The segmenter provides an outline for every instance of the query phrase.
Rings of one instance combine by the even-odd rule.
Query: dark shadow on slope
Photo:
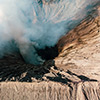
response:
[[[76,76],[83,81],[92,81],[97,82],[97,80],[93,79],[91,79],[83,75],[78,75],[68,70],[67,73],[71,75],[75,75]]]
[[[41,66],[35,66],[30,64],[26,64],[23,60],[21,56],[17,54],[18,55],[14,55],[6,56],[2,59],[0,59],[0,82],[5,81],[16,81],[27,82],[31,82],[35,80],[33,78],[40,80],[42,79],[43,75],[49,72],[50,67],[54,65],[54,61],[52,60],[48,61],[48,62]]]

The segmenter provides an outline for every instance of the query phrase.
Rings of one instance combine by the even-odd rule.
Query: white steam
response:
[[[67,33],[70,29],[76,26],[93,8],[94,10],[94,4],[100,0],[56,0],[58,1],[56,2],[48,2],[51,0],[41,0],[41,3],[39,3],[39,0],[0,0],[0,57],[3,57],[4,55],[5,54],[10,53],[19,49],[19,50],[26,62],[37,65],[43,63],[43,60],[38,55],[35,48],[42,49],[46,47],[47,46],[53,46],[56,44],[60,37]]]

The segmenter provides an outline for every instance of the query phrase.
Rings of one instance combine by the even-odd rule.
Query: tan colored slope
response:
[[[65,36],[60,39],[58,43],[59,54],[58,58],[57,56],[54,60],[47,61],[44,65],[39,67],[31,65],[25,64],[21,59],[19,56],[14,56],[6,57],[0,61],[0,100],[100,100],[100,20],[99,13],[93,13],[84,20],[76,28],[71,31]]]
[[[59,42],[60,45],[64,44],[64,46],[60,48],[60,46],[58,45],[61,50],[62,50],[58,57],[56,59],[56,66],[60,66],[58,67],[69,70],[77,74],[78,75],[84,75],[90,78],[95,79],[99,81],[100,81],[100,17],[96,17],[94,20],[94,17],[91,17],[89,16],[77,27],[70,32],[69,33],[69,34],[63,37]]]

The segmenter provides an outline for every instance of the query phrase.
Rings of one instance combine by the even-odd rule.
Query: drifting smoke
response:
[[[3,57],[5,54],[19,51],[25,60],[26,62],[37,65],[43,63],[44,59],[43,61],[40,56],[39,57],[36,51],[36,48],[41,49],[45,48],[46,46],[50,47],[55,45],[61,36],[62,36],[67,33],[70,29],[74,27],[93,9],[94,9],[94,4],[100,0],[60,0],[49,2],[50,0],[41,0],[42,1],[36,0],[0,0],[0,57]]]

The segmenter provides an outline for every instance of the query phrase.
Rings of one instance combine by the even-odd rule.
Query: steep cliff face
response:
[[[60,39],[57,45],[58,46],[59,56],[52,60],[49,60],[46,62],[41,66],[35,66],[27,64],[25,64],[21,57],[17,54],[8,56],[0,60],[0,82],[1,80],[0,87],[0,100],[8,100],[12,99],[17,100],[100,100],[100,22],[99,9],[98,7],[98,12],[93,13],[82,21],[77,27],[72,30],[66,35]]]

